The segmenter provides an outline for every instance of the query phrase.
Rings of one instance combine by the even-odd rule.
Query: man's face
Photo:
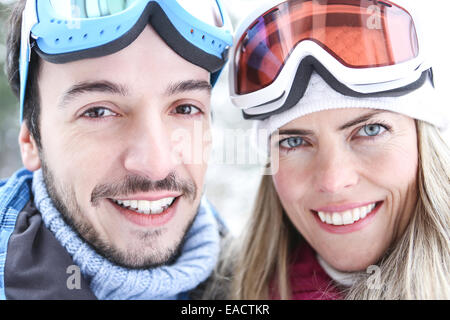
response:
[[[144,268],[168,262],[176,253],[196,214],[202,193],[207,160],[202,157],[194,157],[192,153],[208,149],[210,143],[194,132],[208,132],[210,125],[210,97],[209,72],[186,61],[169,48],[151,28],[147,27],[134,43],[121,51],[112,55],[59,65],[43,62],[39,80],[41,106],[40,128],[42,140],[41,163],[49,193],[58,209],[72,226],[98,251],[116,263],[130,268]]]

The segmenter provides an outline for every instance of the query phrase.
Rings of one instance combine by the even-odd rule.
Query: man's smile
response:
[[[143,227],[160,227],[166,224],[175,216],[179,200],[182,196],[176,197],[168,197],[153,201],[143,200],[123,200],[107,199],[120,214],[133,224]]]
[[[150,215],[160,214],[167,210],[170,206],[171,207],[177,198],[178,197],[168,197],[158,200],[154,201],[142,200],[122,200],[110,199],[118,205],[126,209],[134,211],[141,214],[147,214],[145,215],[152,214]]]

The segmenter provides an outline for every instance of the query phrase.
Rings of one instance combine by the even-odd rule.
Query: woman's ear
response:
[[[19,142],[22,161],[26,169],[30,171],[35,171],[41,168],[41,163],[39,155],[39,150],[35,140],[34,139],[25,122],[23,122],[20,129],[19,138]]]

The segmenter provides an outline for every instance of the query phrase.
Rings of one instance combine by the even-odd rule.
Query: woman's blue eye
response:
[[[176,106],[174,114],[175,113],[177,114],[188,115],[193,115],[197,114],[201,112],[198,108],[192,105],[181,105],[177,107]]]
[[[358,135],[363,136],[373,137],[379,135],[386,130],[382,125],[378,124],[370,124],[364,126],[359,130]]]
[[[300,137],[290,137],[285,139],[280,142],[280,146],[284,148],[289,149],[295,148],[302,145],[304,143],[304,139]]]
[[[114,116],[117,114],[106,108],[100,107],[96,107],[88,110],[82,115],[89,118],[100,118],[110,116]]]

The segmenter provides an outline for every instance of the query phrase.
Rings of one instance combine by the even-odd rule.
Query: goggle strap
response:
[[[48,54],[40,50],[38,45],[35,49],[41,58],[49,62],[57,64],[62,64],[78,60],[101,57],[115,53],[125,48],[135,41],[142,32],[148,23],[147,15],[141,15],[141,16],[133,27],[127,31],[124,35],[104,45],[98,47],[66,53],[57,54],[57,55]]]
[[[135,41],[149,22],[165,43],[186,60],[213,73],[221,69],[225,63],[225,61],[205,52],[189,42],[179,33],[158,3],[150,2],[134,26],[121,37],[104,45],[94,48],[56,55],[47,54],[38,49],[37,45],[35,49],[41,58],[52,63],[60,64],[83,59],[99,57],[115,53],[123,49]]]
[[[205,69],[212,73],[219,71],[224,66],[225,62],[213,55],[208,54],[191,43],[182,36],[173,25],[170,20],[159,5],[156,3],[151,3],[155,5],[154,12],[151,16],[149,21],[152,26],[165,42],[172,49],[185,59],[192,63]]]
[[[428,79],[432,79],[432,73],[429,68],[423,72],[418,80],[412,83],[402,87],[382,92],[370,93],[362,93],[354,91],[336,79],[318,60],[311,56],[307,56],[299,65],[287,98],[283,106],[272,112],[263,114],[253,115],[248,114],[243,110],[243,115],[244,119],[263,120],[268,118],[273,115],[281,113],[297,105],[300,100],[304,95],[306,91],[313,71],[316,71],[331,88],[344,95],[357,98],[388,97],[399,97],[412,92],[422,87]],[[264,105],[256,106],[254,107],[259,107]]]

